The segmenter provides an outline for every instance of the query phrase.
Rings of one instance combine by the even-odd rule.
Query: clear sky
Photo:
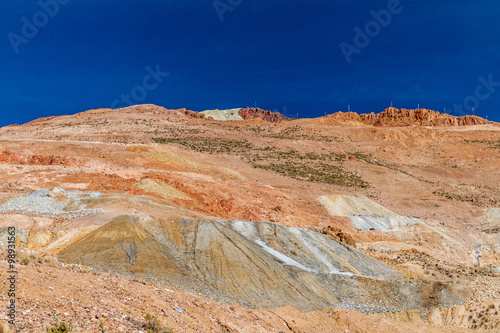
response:
[[[385,1],[291,0],[84,0],[43,0],[39,1],[3,0],[0,5],[0,126],[26,122],[37,117],[75,113],[90,109],[150,103],[166,107],[196,110],[253,106],[279,111],[289,116],[313,117],[348,109],[361,113],[379,112],[392,104],[399,108],[423,107],[458,115],[473,114],[500,122],[500,2],[489,0],[458,0],[452,1],[418,0]]]

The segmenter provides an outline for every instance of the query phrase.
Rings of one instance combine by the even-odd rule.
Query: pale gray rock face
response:
[[[44,217],[53,218],[60,218],[71,219],[77,217],[104,212],[102,209],[86,209],[87,204],[89,199],[100,198],[101,192],[75,191],[67,191],[59,187],[56,187],[50,190],[44,189],[19,197],[10,200],[0,207],[0,213],[12,213],[27,214]]]
[[[240,121],[244,119],[239,115],[238,111],[239,113],[240,108],[233,108],[235,109],[219,110],[207,110],[200,112],[200,113],[204,114],[206,118],[212,117],[214,120],[221,121],[228,121],[233,120]]]
[[[318,198],[319,202],[327,209],[331,216],[336,216],[349,217],[354,227],[359,230],[376,230],[384,232],[398,231],[401,227],[413,225],[420,222],[419,217],[412,217],[400,216],[386,208],[367,198],[362,196],[336,195],[322,196]]]

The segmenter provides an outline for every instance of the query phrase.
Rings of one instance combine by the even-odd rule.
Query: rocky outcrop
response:
[[[287,117],[278,112],[273,112],[269,110],[263,110],[259,108],[252,108],[248,107],[246,108],[240,109],[239,114],[244,120],[251,119],[260,118],[266,121],[271,122],[276,122],[292,120],[292,118]]]
[[[52,234],[53,233],[48,230],[44,229],[38,229],[30,231],[27,242],[27,248],[34,250],[38,250],[50,244],[52,239]]]
[[[177,110],[179,111],[190,118],[199,119],[205,119],[205,115],[202,113],[194,111],[188,110],[187,110],[184,108]]]
[[[252,108],[249,107],[245,108],[239,108],[223,110],[216,109],[214,110],[206,110],[201,112],[197,112],[184,109],[178,110],[185,115],[191,118],[202,119],[214,120],[219,121],[228,121],[232,120],[234,121],[255,119],[259,118],[266,121],[274,123],[275,122],[285,121],[293,119],[285,116],[278,112],[273,112],[269,110],[264,110],[257,108]]]
[[[378,114],[373,113],[367,114],[358,114],[354,112],[338,112],[328,116],[340,120],[351,120],[361,122],[370,125],[388,127],[397,126],[401,127],[408,126],[460,126],[481,125],[490,123],[490,122],[477,116],[472,116],[468,115],[459,117],[453,116],[435,111],[426,109],[406,109],[388,108]]]
[[[326,235],[332,239],[339,242],[345,243],[355,248],[356,248],[356,243],[352,237],[348,234],[343,232],[339,229],[332,226],[326,226],[321,232],[321,233]]]
[[[240,108],[234,108],[236,109],[217,110],[219,109],[213,110],[206,110],[199,113],[204,114],[206,119],[220,121],[240,121],[244,119],[238,114]]]
[[[384,232],[391,232],[400,230],[402,227],[415,224],[417,220],[413,218],[398,215],[385,207],[363,196],[354,196],[334,194],[320,197],[317,199],[326,209],[332,217],[340,216],[343,217],[349,217],[354,227],[359,230],[376,230]]]
[[[0,162],[7,162],[11,163],[20,162],[24,162],[25,159],[17,155],[12,153],[9,151],[2,151],[4,152],[0,153]]]
[[[75,159],[69,159],[65,157],[54,155],[46,156],[38,154],[34,154],[29,156],[8,151],[4,151],[0,153],[0,162],[17,163],[21,164],[38,165],[60,165],[66,166],[76,164]]]

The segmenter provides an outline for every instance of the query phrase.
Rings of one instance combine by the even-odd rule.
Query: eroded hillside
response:
[[[144,105],[115,110],[99,109],[68,116],[44,118],[19,126],[0,128],[0,226],[16,225],[23,249],[57,257],[60,262],[83,266],[194,293],[228,304],[237,303],[249,308],[291,306],[303,311],[321,310],[336,306],[368,312],[386,312],[398,320],[417,321],[447,315],[432,309],[465,305],[467,309],[483,309],[477,304],[500,299],[498,242],[500,191],[500,125],[477,118],[456,118],[425,110],[388,110],[377,116],[335,114],[322,118],[290,120],[254,109],[236,109],[241,120],[230,110],[220,115],[213,109],[210,117],[188,110],[169,110],[153,105]],[[442,324],[473,328],[497,327],[496,316],[481,324],[473,317],[461,322],[444,319]],[[419,315],[408,315],[409,311],[418,311]]]

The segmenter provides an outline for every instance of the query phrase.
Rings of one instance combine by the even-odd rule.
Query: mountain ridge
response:
[[[147,108],[160,108],[186,116],[190,118],[217,121],[247,121],[258,119],[272,123],[302,119],[302,120],[321,121],[321,119],[326,119],[333,120],[337,122],[350,121],[358,122],[367,125],[378,127],[396,127],[419,126],[444,127],[484,125],[489,124],[500,126],[500,122],[490,121],[475,115],[470,115],[456,116],[424,108],[418,109],[410,109],[389,107],[378,113],[373,112],[369,113],[345,112],[340,111],[323,116],[312,118],[291,118],[277,111],[266,110],[258,108],[247,107],[228,109],[220,109],[201,111],[195,111],[184,108],[170,110],[151,104],[142,104]],[[71,115],[50,116],[38,118],[30,121],[23,125],[50,121],[61,117],[83,115],[93,111],[112,112],[129,109],[130,107],[117,109],[97,109],[85,111]],[[19,124],[12,124],[3,127],[15,126],[19,126]],[[142,105],[138,105],[133,107],[136,108]]]

